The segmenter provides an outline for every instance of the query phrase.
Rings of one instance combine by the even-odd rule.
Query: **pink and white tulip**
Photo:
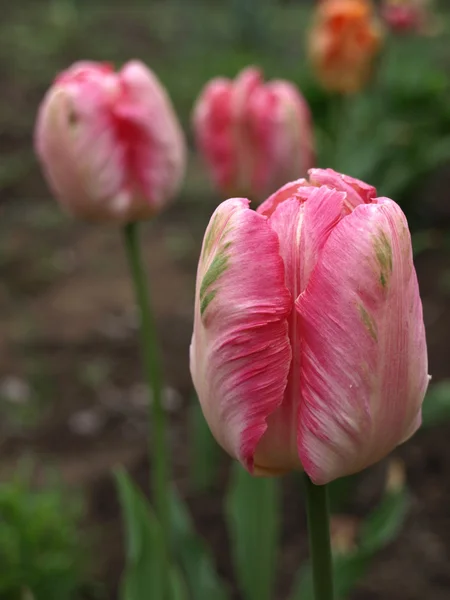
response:
[[[302,179],[285,185],[253,212],[244,198],[232,198],[222,203],[213,214],[205,235],[197,273],[194,329],[190,352],[192,378],[207,422],[220,445],[255,475],[272,475],[303,468],[316,484],[324,484],[339,477],[355,473],[380,460],[417,430],[421,421],[421,407],[428,382],[426,341],[421,305],[407,221],[399,206],[389,198],[377,197],[374,187],[331,170],[311,169],[308,180]]]
[[[282,80],[274,80],[264,84],[261,72],[252,66],[243,70],[234,81],[224,78],[216,78],[209,82],[201,93],[194,110],[193,122],[198,147],[211,173],[212,179],[223,195],[245,195],[261,200],[274,191],[285,181],[305,175],[308,169],[314,165],[314,144],[310,110],[304,98],[292,83]]]
[[[130,61],[118,73],[108,64],[89,62],[78,62],[59,75],[45,97],[39,109],[35,132],[35,148],[50,187],[56,196],[71,214],[90,220],[124,223],[150,217],[163,208],[178,190],[184,173],[186,154],[184,137],[170,101],[164,89],[153,73],[140,61]]]

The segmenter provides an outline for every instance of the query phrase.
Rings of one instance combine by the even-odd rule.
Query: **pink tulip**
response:
[[[206,85],[195,106],[193,119],[198,148],[211,172],[212,179],[223,195],[248,195],[255,199],[261,200],[287,180],[305,175],[314,162],[313,136],[310,111],[306,102],[295,86],[288,81],[276,80],[264,84],[261,73],[257,68],[250,67],[243,70],[234,81],[223,78],[214,79]]]
[[[432,12],[429,0],[384,0],[381,7],[381,13],[385,22],[392,31],[399,33],[416,32],[414,33],[425,34],[429,30],[432,19]]]
[[[178,190],[183,176],[185,161],[185,144],[180,126],[166,92],[153,73],[140,62],[131,60],[116,74],[110,65],[91,62],[78,62],[58,76],[40,106],[35,131],[36,150],[51,189],[67,210],[77,216],[91,220],[123,223],[148,218],[165,206]]]
[[[220,445],[255,475],[273,475],[302,467],[317,485],[359,471],[381,459],[415,432],[421,423],[421,407],[428,381],[425,331],[407,221],[398,204],[387,198],[377,198],[374,187],[331,170],[311,169],[308,181],[303,179],[285,185],[254,211],[249,209],[247,199],[233,198],[218,205],[205,234],[197,275],[194,331],[191,346],[191,373],[206,420]]]

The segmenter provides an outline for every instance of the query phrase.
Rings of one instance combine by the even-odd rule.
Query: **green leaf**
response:
[[[208,425],[204,417],[198,400],[195,397],[190,409],[191,448],[190,465],[190,480],[195,491],[204,491],[210,489],[215,483],[217,476],[221,454],[221,450],[211,433]]]
[[[170,575],[170,594],[171,600],[189,600],[189,595],[186,583],[179,569],[177,568],[172,568]],[[141,599],[145,600],[145,598]]]
[[[174,554],[183,570],[192,598],[196,600],[228,600],[229,594],[217,574],[211,557],[204,542],[195,532],[191,518],[184,504],[174,489],[171,495],[171,514],[172,536],[171,544]]]
[[[162,533],[158,522],[146,499],[123,470],[116,472],[116,479],[125,521],[127,566],[122,584],[121,600],[144,600],[161,597],[162,583],[161,577],[162,569],[160,549],[162,542]],[[213,563],[203,541],[197,535],[193,527],[188,511],[174,489],[171,494],[171,523],[172,537],[171,542],[173,553],[184,572],[172,566],[170,576],[171,596],[172,600],[185,600],[189,598],[197,600],[228,600],[228,594],[215,572]]]
[[[268,600],[272,598],[279,537],[279,496],[278,481],[273,478],[252,478],[237,462],[234,466],[230,488],[226,503],[226,513],[232,544],[233,558],[238,580],[246,600]]]
[[[377,552],[386,546],[396,538],[404,523],[408,507],[408,495],[404,489],[397,492],[388,492],[380,503],[366,519],[361,527],[360,538],[358,548],[345,554],[334,554],[333,559],[333,571],[336,600],[344,600],[366,572],[373,558]],[[315,600],[313,586],[311,566],[308,564],[299,571],[290,600]]]
[[[348,555],[337,555],[333,557],[334,585],[335,596],[336,600],[341,600],[345,598],[365,573],[371,557],[364,551],[359,551]],[[309,564],[300,570],[294,585],[294,593],[291,595],[290,600],[315,600],[313,585],[312,572]]]
[[[430,387],[425,398],[422,409],[422,427],[428,427],[437,425],[445,421],[450,420],[450,379],[446,379]]]
[[[163,586],[162,575],[163,571],[162,556],[159,550],[162,545],[162,532],[154,514],[143,495],[123,470],[118,470],[115,475],[123,514],[126,539],[126,566],[121,585],[120,598],[124,600],[143,600],[162,597]]]
[[[377,508],[366,518],[361,529],[360,538],[360,546],[363,550],[374,553],[384,547],[397,537],[405,520],[409,504],[409,499],[406,491],[403,490],[395,493],[391,492],[387,493]]]

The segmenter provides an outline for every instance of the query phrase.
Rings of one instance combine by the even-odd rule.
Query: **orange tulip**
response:
[[[318,79],[327,90],[339,93],[350,94],[357,92],[365,86],[372,74],[374,60],[381,47],[382,37],[381,27],[375,15],[373,4],[368,0],[323,0],[317,8],[316,17],[309,36],[309,54]]]

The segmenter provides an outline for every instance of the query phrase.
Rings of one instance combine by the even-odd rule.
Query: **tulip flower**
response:
[[[329,170],[311,169],[308,180],[302,179],[285,185],[253,212],[244,198],[232,198],[219,205],[206,230],[197,273],[194,328],[190,352],[192,378],[207,422],[220,445],[255,475],[275,475],[294,469],[303,469],[316,485],[359,471],[381,459],[415,432],[421,421],[421,407],[428,382],[425,331],[407,221],[399,206],[389,198],[376,197],[376,190],[365,183]]]
[[[303,176],[314,163],[313,135],[310,111],[306,102],[296,87],[288,81],[276,80],[264,83],[261,72],[252,66],[243,70],[234,81],[224,78],[216,78],[209,82],[201,93],[194,108],[193,121],[198,147],[211,173],[214,183],[225,197],[232,195],[247,195],[255,199],[261,200],[274,191],[285,181]]]
[[[324,0],[317,6],[315,20],[309,35],[309,54],[316,76],[325,89],[331,92],[346,94],[352,94],[361,90],[371,78],[373,70],[374,61],[381,47],[382,35],[380,25],[375,16],[373,4],[368,0]]]
[[[430,4],[428,0],[385,0],[382,4],[381,13],[384,20],[387,25],[392,31],[400,33],[405,32],[425,33],[429,28],[431,13]]]
[[[165,206],[179,188],[185,165],[185,145],[182,132],[167,94],[153,73],[140,62],[131,60],[117,74],[110,65],[91,62],[78,62],[59,75],[45,97],[39,109],[35,133],[36,150],[50,187],[56,196],[70,213],[89,220],[123,223],[149,218]]]

